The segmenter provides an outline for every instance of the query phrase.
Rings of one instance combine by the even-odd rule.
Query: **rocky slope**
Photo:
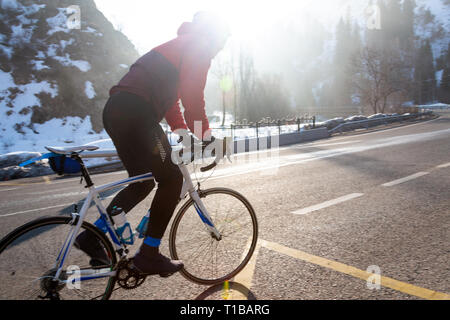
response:
[[[48,127],[54,130],[50,135],[61,135],[63,141],[70,143],[70,133],[80,130],[94,135],[103,129],[101,117],[103,107],[107,99],[109,89],[125,74],[129,67],[138,57],[138,53],[131,42],[121,33],[115,30],[113,26],[96,7],[93,0],[0,0],[0,154],[17,150],[17,142],[21,140],[36,141],[49,135]],[[15,145],[14,150],[8,147]]]

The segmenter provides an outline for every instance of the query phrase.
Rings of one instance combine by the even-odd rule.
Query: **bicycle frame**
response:
[[[153,173],[149,173],[134,177],[97,187],[93,185],[87,187],[89,191],[88,195],[84,202],[79,214],[74,214],[73,227],[58,255],[55,265],[56,273],[53,279],[59,279],[62,272],[66,257],[69,255],[75,241],[75,237],[78,233],[86,216],[91,203],[93,200],[102,218],[106,221],[108,233],[112,241],[117,253],[119,253],[121,258],[126,258],[127,254],[126,245],[122,243],[114,228],[113,221],[106,212],[106,210],[101,201],[100,197],[100,193],[120,187],[136,183],[140,183],[145,181],[154,180]],[[180,200],[184,200],[188,194],[194,202],[196,210],[201,220],[209,231],[217,238],[221,238],[221,235],[214,225],[210,216],[193,184],[192,180],[186,165],[183,163],[178,165],[184,177],[184,181],[180,197]],[[85,269],[80,272],[78,278],[60,281],[64,283],[75,282],[115,276],[116,272],[107,268],[102,269]],[[76,272],[67,272],[66,275],[71,275]]]

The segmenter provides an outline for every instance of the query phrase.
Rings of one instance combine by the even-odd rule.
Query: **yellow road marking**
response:
[[[239,274],[234,277],[233,281],[242,285],[245,289],[241,290],[237,290],[233,289],[233,286],[229,289],[228,300],[247,300],[250,290],[254,273],[256,266],[256,262],[259,250],[264,241],[259,240],[256,246],[252,257],[247,265]],[[244,253],[248,252],[248,250],[251,244],[251,240],[250,238]]]
[[[264,241],[264,247],[289,256],[298,259],[324,267],[336,271],[367,281],[369,277],[373,276],[373,274],[348,265],[316,256],[294,249],[286,247],[276,243]],[[407,294],[430,300],[450,300],[450,295],[445,293],[439,292],[416,286],[403,282],[387,277],[381,276],[381,285]]]
[[[45,184],[51,184],[50,178],[48,176],[44,176],[42,177],[43,179]]]

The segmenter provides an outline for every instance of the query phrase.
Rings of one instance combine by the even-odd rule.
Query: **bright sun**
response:
[[[157,3],[152,0],[95,0],[98,7],[106,16],[134,42],[141,54],[151,49],[155,46],[176,36],[177,28],[185,21],[190,21],[196,11],[212,11],[220,15],[229,23],[234,41],[245,42],[250,42],[257,38],[261,38],[274,24],[286,22],[296,14],[307,10],[316,15],[326,16],[332,13],[331,4],[339,2],[346,2],[346,0],[219,0],[169,0]]]

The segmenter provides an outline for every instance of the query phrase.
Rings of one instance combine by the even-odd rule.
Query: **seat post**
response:
[[[90,176],[90,175],[82,159],[79,155],[78,153],[72,153],[71,158],[75,160],[80,164],[81,170],[82,175],[86,182],[86,187],[89,188],[93,186],[94,184],[91,179]]]

